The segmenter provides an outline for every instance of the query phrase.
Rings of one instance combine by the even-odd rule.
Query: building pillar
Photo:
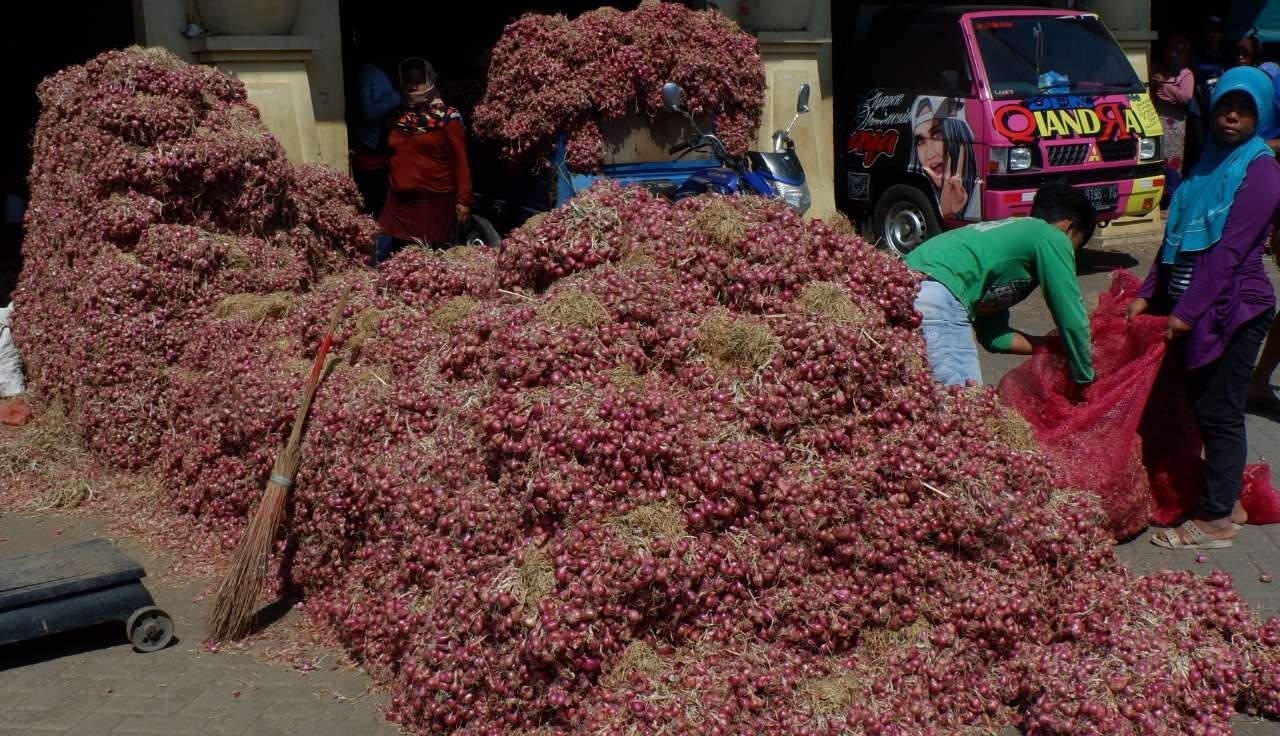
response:
[[[823,91],[820,58],[831,42],[829,36],[811,32],[762,32],[758,33],[760,52],[765,66],[766,88],[762,122],[757,134],[756,146],[758,150],[772,150],[772,135],[774,131],[786,127],[795,115],[797,96],[802,84],[808,83],[811,87],[810,112],[800,117],[792,131],[797,153],[804,168],[812,199],[808,216],[826,218],[835,213],[833,124],[833,109],[831,96]]]
[[[1151,0],[1089,0],[1088,9],[1096,13],[1112,32],[1140,80],[1146,81],[1150,76],[1149,61],[1152,43],[1158,36],[1151,29]],[[1148,242],[1154,237],[1158,238],[1163,230],[1163,223],[1158,208],[1142,218],[1131,217],[1119,218],[1095,235],[1096,247],[1119,247],[1138,242]]]
[[[319,43],[316,39],[302,36],[207,36],[192,40],[192,48],[196,59],[201,63],[211,65],[238,79],[245,85],[249,102],[259,109],[264,123],[284,148],[290,160],[299,163],[315,163],[323,160],[306,67]]]

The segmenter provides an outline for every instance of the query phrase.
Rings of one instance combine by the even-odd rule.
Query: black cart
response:
[[[144,568],[106,540],[96,539],[41,553],[0,559],[0,645],[116,621],[124,622],[126,635],[137,651],[152,652],[164,648],[173,639],[174,625],[170,616],[154,605],[154,600],[139,580],[146,575]]]

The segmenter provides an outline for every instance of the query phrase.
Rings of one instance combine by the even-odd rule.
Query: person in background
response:
[[[458,225],[468,219],[472,202],[471,178],[466,151],[464,127],[460,113],[440,99],[433,67],[423,59],[414,57],[402,62],[399,69],[404,100],[386,136],[386,145],[389,152],[389,190],[378,220],[382,232],[375,243],[373,261],[375,266],[410,241],[441,247],[456,241]]]
[[[364,201],[364,212],[377,217],[385,198],[388,180],[388,164],[387,157],[381,146],[387,116],[400,105],[402,100],[387,74],[375,63],[366,60],[357,74],[355,91],[358,105],[358,118],[353,124],[351,162],[353,177]],[[368,56],[364,51],[361,37],[357,35],[353,40],[356,53]]]
[[[1280,401],[1271,388],[1271,379],[1280,361],[1280,314],[1270,327],[1257,364],[1254,370],[1248,394],[1247,409],[1254,413],[1275,417],[1280,415]],[[1267,143],[1274,153],[1280,153],[1280,66],[1272,62],[1264,62],[1257,67],[1267,74],[1273,85],[1274,100],[1271,126],[1265,130],[1260,130],[1259,134]],[[1273,230],[1273,235],[1270,245],[1272,257],[1280,269],[1280,228]]]
[[[1171,197],[1181,180],[1183,155],[1187,132],[1187,113],[1195,92],[1194,74],[1188,66],[1190,47],[1189,41],[1184,36],[1173,36],[1166,42],[1164,54],[1165,72],[1152,75],[1151,86],[1155,105],[1164,133],[1162,143],[1163,149],[1166,197]]]
[[[1154,534],[1152,543],[1167,548],[1229,548],[1235,535],[1233,521],[1243,521],[1238,504],[1247,455],[1245,409],[1255,358],[1275,312],[1275,295],[1261,259],[1280,203],[1280,165],[1257,130],[1270,126],[1274,93],[1271,80],[1257,68],[1242,66],[1226,71],[1215,88],[1210,109],[1212,132],[1202,156],[1180,186],[1170,206],[1161,251],[1128,311],[1129,318],[1150,310],[1167,316],[1165,338],[1172,343],[1170,357],[1185,362],[1186,388],[1205,445],[1206,485],[1197,513],[1179,527]]]
[[[922,331],[933,376],[947,386],[982,382],[974,334],[988,351],[1028,355],[1045,338],[1028,335],[1009,326],[1009,308],[1025,299],[1038,286],[1043,286],[1045,301],[1064,342],[1071,377],[1078,388],[1076,399],[1094,378],[1089,324],[1076,275],[1076,253],[1093,236],[1097,214],[1085,194],[1062,181],[1043,185],[1036,194],[1029,217],[1015,217],[997,221],[978,223],[936,235],[906,255],[904,265],[924,276],[914,308],[922,315]]]
[[[1261,43],[1256,35],[1250,34],[1240,39],[1233,48],[1233,66],[1257,66],[1262,62]]]
[[[1192,57],[1191,64],[1198,78],[1202,78],[1206,83],[1208,79],[1216,79],[1226,68],[1228,61],[1228,55],[1224,47],[1224,33],[1221,18],[1212,14],[1205,20],[1204,34],[1201,40],[1201,44],[1195,51]]]
[[[1264,61],[1258,64],[1258,68],[1268,75],[1272,82],[1275,95],[1273,106],[1272,123],[1269,128],[1260,130],[1259,134],[1268,144],[1274,152],[1280,153],[1280,65],[1270,61]],[[1258,47],[1262,47],[1259,42]]]
[[[1229,55],[1224,45],[1224,34],[1220,16],[1207,17],[1201,44],[1192,55],[1190,66],[1195,77],[1195,96],[1188,108],[1187,136],[1183,159],[1183,172],[1188,171],[1194,166],[1203,147],[1208,130],[1207,113],[1212,87],[1228,66]]]

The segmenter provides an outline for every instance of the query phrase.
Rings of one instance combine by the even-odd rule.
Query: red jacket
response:
[[[465,146],[465,132],[461,120],[455,118],[448,121],[442,128],[411,134],[398,127],[392,127],[388,135],[387,145],[391,152],[389,163],[390,190],[399,193],[421,193],[438,194],[455,193],[457,203],[467,206],[472,205],[472,186]]]

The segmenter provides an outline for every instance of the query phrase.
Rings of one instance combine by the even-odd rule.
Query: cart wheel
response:
[[[167,613],[155,606],[147,606],[134,611],[129,618],[126,625],[127,634],[135,649],[140,652],[147,653],[161,650],[171,642],[174,632],[174,622]]]

